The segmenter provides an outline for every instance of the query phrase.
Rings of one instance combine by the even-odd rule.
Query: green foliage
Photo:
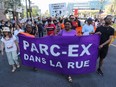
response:
[[[32,16],[34,17],[38,16],[38,8],[32,8]]]
[[[32,7],[32,13],[31,11],[32,17],[34,17],[38,16],[38,9],[39,11],[38,7]],[[22,7],[25,8],[23,14],[25,18],[27,14],[26,7]],[[28,13],[29,15],[29,12]]]
[[[116,0],[111,0],[111,4],[107,5],[105,11],[106,9],[106,13],[114,15],[116,15]]]
[[[21,6],[21,0],[4,0],[4,5],[5,9],[6,9],[4,13],[6,14],[8,10],[9,11],[10,8],[13,12],[13,9],[15,9],[20,6]]]
[[[116,24],[113,24],[112,26],[116,31]]]

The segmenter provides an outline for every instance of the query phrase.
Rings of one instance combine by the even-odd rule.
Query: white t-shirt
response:
[[[89,35],[89,33],[94,32],[94,26],[92,25],[85,24],[82,29],[82,31],[84,34],[82,35]]]
[[[21,29],[17,30],[14,31],[14,36],[15,36],[18,42],[19,42],[19,39],[17,35],[21,32],[25,32]]]
[[[23,30],[21,29],[17,30],[14,31],[14,33],[15,37],[16,36],[21,32],[23,32]]]
[[[8,52],[16,51],[17,49],[15,42],[16,38],[14,35],[13,37],[8,40],[7,40],[2,37],[1,41],[4,43],[5,47],[5,51]]]

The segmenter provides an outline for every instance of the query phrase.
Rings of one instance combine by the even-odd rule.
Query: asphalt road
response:
[[[22,65],[21,68],[14,73],[11,73],[11,67],[9,66],[5,55],[3,56],[2,57],[0,53],[0,87],[116,87],[116,68],[115,63],[116,65],[116,40],[112,43],[114,44],[110,46],[109,50],[108,55],[105,60],[104,63],[103,69],[104,73],[104,75],[103,77],[98,75],[96,72],[90,74],[82,75],[73,76],[73,83],[69,83],[66,78],[65,76],[58,74],[42,70],[38,70],[37,72],[32,71],[32,68],[28,67]]]

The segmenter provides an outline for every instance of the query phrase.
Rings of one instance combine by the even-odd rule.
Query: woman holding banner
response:
[[[18,61],[17,49],[18,51],[19,49],[19,48],[18,44],[16,40],[16,37],[12,35],[10,29],[8,27],[4,27],[3,30],[3,36],[1,40],[2,42],[1,46],[2,44],[2,56],[4,53],[4,48],[5,46],[5,50],[7,57],[9,65],[13,66],[12,67],[12,72],[15,72],[16,68],[17,65],[17,69],[18,67],[19,69],[20,65]],[[15,65],[16,63],[16,66]]]
[[[34,31],[32,25],[28,24],[26,26],[25,32],[23,32],[19,33],[29,37],[35,38],[36,32],[32,32]],[[37,71],[37,68],[33,67],[33,71]]]
[[[65,25],[65,29],[61,30],[58,34],[58,36],[77,36],[76,30],[73,30],[72,27],[72,22],[71,21],[67,21],[63,24]],[[68,79],[69,80],[67,81],[72,82],[72,78],[69,74]]]

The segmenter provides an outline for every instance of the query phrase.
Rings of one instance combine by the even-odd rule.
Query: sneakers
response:
[[[98,67],[97,72],[98,74],[102,76],[103,76],[103,73],[101,69],[99,68]]]
[[[13,67],[12,71],[10,72],[14,73],[16,71],[16,67]]]
[[[17,65],[17,68],[20,68],[20,65]]]
[[[71,76],[68,76],[68,80],[71,84],[73,81]]]

